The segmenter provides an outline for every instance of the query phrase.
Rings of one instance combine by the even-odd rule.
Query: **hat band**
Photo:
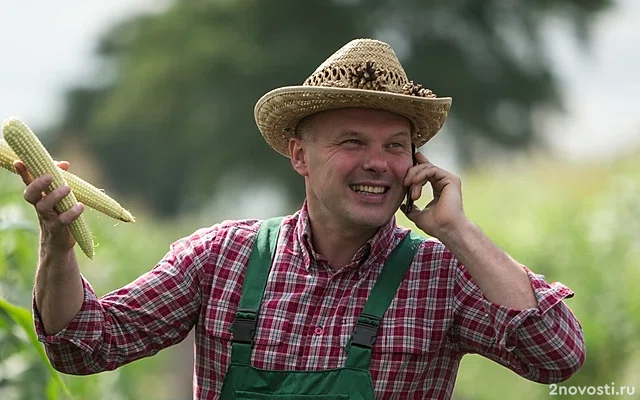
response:
[[[379,91],[429,98],[436,98],[436,96],[431,90],[421,87],[423,86],[407,80],[406,75],[392,70],[376,67],[375,62],[368,61],[364,63],[356,65],[329,65],[315,72],[304,81],[303,86],[331,87]]]

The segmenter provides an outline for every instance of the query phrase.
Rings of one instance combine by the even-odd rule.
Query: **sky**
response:
[[[97,65],[95,50],[98,40],[109,27],[126,17],[142,11],[153,10],[158,1],[148,0],[60,0],[53,1],[32,0],[0,0],[0,100],[0,119],[15,115],[22,119],[35,130],[50,125],[59,119],[64,108],[64,90],[77,83],[91,81]]]
[[[590,50],[586,52],[580,52],[561,27],[556,25],[550,27],[547,37],[561,81],[568,111],[566,115],[549,121],[549,134],[554,138],[555,144],[561,154],[570,159],[591,159],[600,155],[608,157],[633,146],[637,150],[640,145],[640,30],[638,24],[640,20],[640,1],[634,0],[617,1],[617,7],[606,13],[596,22]]]
[[[156,0],[59,0],[52,2],[29,0],[0,0],[1,19],[0,26],[0,119],[14,115],[26,121],[34,130],[51,125],[62,116],[65,89],[79,82],[91,82],[96,71],[95,46],[99,37],[112,24],[134,13],[161,8],[164,2]],[[559,157],[569,160],[589,160],[600,157],[609,157],[640,142],[640,77],[638,73],[640,69],[640,0],[619,0],[616,8],[600,17],[595,25],[591,49],[586,52],[579,50],[564,26],[553,21],[548,22],[547,36],[557,73],[560,77],[567,110],[563,115],[543,116],[541,128],[552,139],[553,147]],[[433,143],[436,149],[446,141]],[[442,159],[445,164],[453,161]]]

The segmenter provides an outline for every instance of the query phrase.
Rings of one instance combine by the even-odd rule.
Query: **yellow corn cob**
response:
[[[55,164],[53,160],[42,144],[28,126],[18,119],[12,118],[4,121],[2,129],[4,138],[9,145],[24,163],[27,168],[34,179],[44,174],[50,174],[54,179],[47,189],[47,193],[62,185],[67,185],[59,169]],[[88,258],[92,260],[94,253],[94,245],[92,236],[83,213],[69,225],[69,228],[79,246]],[[64,212],[68,210],[77,203],[74,193],[71,192],[56,205],[56,210],[60,213]]]
[[[125,222],[135,222],[135,218],[115,200],[99,189],[73,174],[65,170],[59,169],[64,179],[73,191],[78,201],[91,208],[115,219]],[[13,162],[19,158],[6,142],[0,140],[0,166],[12,172],[17,174],[17,170],[13,166]]]

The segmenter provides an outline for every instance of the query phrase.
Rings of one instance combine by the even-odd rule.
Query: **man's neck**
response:
[[[309,214],[309,219],[312,235],[312,242],[315,249],[319,254],[326,258],[331,268],[335,271],[340,269],[351,262],[357,251],[370,239],[375,235],[378,229],[347,229],[343,226],[335,226],[325,223],[314,223],[311,214]]]

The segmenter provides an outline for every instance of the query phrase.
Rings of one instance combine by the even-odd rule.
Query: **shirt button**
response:
[[[323,328],[318,326],[319,327],[316,327],[314,331],[315,335],[322,335],[323,333]]]

